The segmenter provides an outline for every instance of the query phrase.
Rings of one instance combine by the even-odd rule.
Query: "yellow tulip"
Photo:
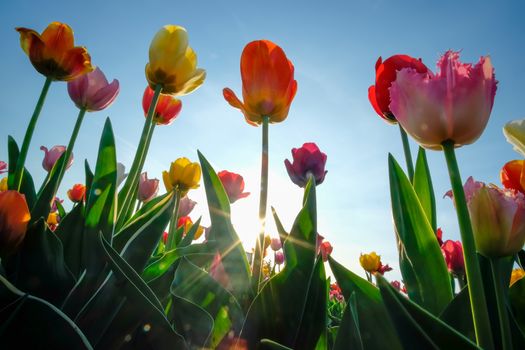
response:
[[[167,25],[157,32],[150,45],[149,52],[149,62],[146,66],[146,77],[151,88],[155,89],[156,85],[161,85],[163,94],[178,96],[189,94],[199,87],[204,82],[206,75],[205,70],[197,68],[197,57],[192,48],[188,46],[188,36],[185,28],[174,25]]]
[[[181,191],[180,192],[181,197],[185,196],[190,189],[198,188],[201,175],[201,169],[199,163],[192,163],[188,158],[182,157],[171,163],[169,171],[163,171],[163,179],[165,187],[168,192],[175,190]]]
[[[58,225],[58,220],[57,213],[53,212],[54,213],[49,213],[47,220],[47,224],[51,226]]]
[[[7,191],[8,189],[7,181],[7,177],[5,177],[0,180],[0,192]]]
[[[522,268],[517,268],[512,271],[510,282],[510,286],[511,286],[516,282],[524,277],[525,277],[525,270],[521,269]]]
[[[381,264],[381,260],[379,255],[376,254],[376,252],[372,252],[369,254],[361,254],[359,259],[360,263],[364,270],[370,273],[376,272],[379,268]]]

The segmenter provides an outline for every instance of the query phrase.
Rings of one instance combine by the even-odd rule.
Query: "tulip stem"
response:
[[[174,209],[172,214],[172,218],[169,225],[168,236],[166,247],[167,252],[168,250],[174,249],[179,242],[176,242],[175,236],[177,229],[178,217],[178,213],[180,204],[181,194],[179,190],[175,188],[174,194],[175,192],[175,202]]]
[[[490,350],[494,348],[492,333],[487,307],[485,293],[475,246],[474,238],[461,178],[455,154],[454,145],[454,141],[446,141],[442,144],[447,164],[459,225],[463,247],[466,274],[469,294],[471,302],[471,308],[476,336],[477,344],[484,349]]]
[[[149,146],[151,139],[155,123],[153,117],[162,87],[161,85],[156,85],[154,93],[143,128],[139,143],[129,174],[119,194],[118,199],[119,206],[117,218],[117,230],[125,224],[131,206],[135,197],[134,194],[136,191],[140,173],[142,169]]]
[[[28,126],[23,140],[22,147],[17,160],[15,173],[14,174],[14,180],[12,188],[18,191],[20,191],[25,163],[29,147],[37,121],[41,111],[52,81],[48,76],[46,79],[39,98]]]
[[[500,275],[498,269],[498,259],[492,258],[491,257],[490,262],[491,267],[493,284],[494,288],[499,320],[500,331],[502,342],[502,350],[509,350],[513,349],[512,344],[512,339],[510,329],[509,319],[508,318],[503,287],[501,281]]]
[[[265,115],[262,119],[262,144],[261,167],[260,203],[259,206],[259,218],[261,226],[261,230],[256,243],[255,253],[253,261],[253,266],[252,275],[254,283],[256,287],[255,290],[259,290],[260,283],[262,279],[262,269],[265,231],[268,188],[268,166],[269,162],[268,145],[269,117]]]
[[[405,158],[407,167],[408,176],[411,183],[413,182],[414,176],[414,168],[411,153],[410,146],[406,132],[401,125],[401,124],[398,123],[402,141]]]

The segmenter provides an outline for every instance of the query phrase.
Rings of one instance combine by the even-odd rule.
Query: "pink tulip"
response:
[[[441,249],[449,272],[457,276],[462,276],[465,272],[465,268],[462,245],[460,241],[446,240],[441,247]]]
[[[270,246],[273,251],[278,251],[282,246],[281,241],[279,237],[275,238],[271,238]]]
[[[488,121],[494,101],[497,83],[490,57],[481,57],[477,65],[466,64],[459,61],[459,52],[447,51],[438,62],[438,74],[432,72],[420,73],[411,68],[405,68],[397,72],[397,76],[390,89],[391,102],[389,107],[402,127],[419,143],[425,148],[437,150],[442,150],[442,142],[452,140],[456,147],[472,143],[477,140],[483,131]]]
[[[70,97],[78,108],[88,111],[99,111],[108,107],[116,98],[119,92],[119,81],[115,79],[109,84],[103,72],[98,67],[93,71],[83,75],[72,81],[68,82],[68,92]]]
[[[7,163],[3,161],[0,161],[0,174],[2,174],[8,171],[7,168]]]
[[[40,149],[45,152],[44,158],[42,162],[43,168],[48,172],[50,172],[55,164],[62,154],[66,151],[66,147],[62,145],[57,145],[48,150],[45,146],[41,146]],[[74,158],[72,152],[66,167],[67,170],[72,164]]]
[[[189,216],[189,215],[194,208],[197,203],[198,202],[196,202],[192,200],[186,195],[187,196],[182,197],[179,204],[178,217],[180,217]]]
[[[138,197],[139,201],[145,203],[149,201],[154,198],[157,194],[159,185],[159,180],[155,178],[153,179],[148,179],[147,172],[144,172],[140,175],[138,193]]]
[[[323,241],[320,246],[320,250],[322,257],[323,261],[326,262],[331,254],[333,250],[333,248],[329,242],[327,241]]]
[[[309,174],[311,174],[315,179],[317,185],[321,184],[324,180],[326,173],[325,166],[327,158],[327,155],[319,150],[318,146],[314,143],[305,143],[301,148],[292,148],[293,164],[286,158],[285,163],[286,168],[292,182],[301,187],[305,187],[308,181]]]
[[[470,176],[464,186],[464,190],[473,230],[476,245],[478,252],[487,257],[502,257],[514,255],[521,250],[525,242],[525,195],[519,192],[513,190],[501,189],[494,185],[487,185],[481,182],[474,181]],[[450,190],[447,195],[452,197]]]
[[[278,265],[280,265],[284,263],[285,258],[283,252],[280,251],[275,253],[275,263]]]
[[[224,188],[228,196],[230,203],[234,203],[239,199],[247,197],[251,193],[247,192],[243,192],[245,185],[243,177],[241,175],[225,170],[218,172],[218,176],[223,185]]]

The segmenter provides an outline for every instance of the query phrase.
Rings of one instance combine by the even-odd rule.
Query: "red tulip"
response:
[[[333,248],[329,242],[327,241],[323,241],[320,246],[320,250],[322,257],[322,258],[325,263],[328,259],[333,250]]]
[[[244,180],[242,176],[238,174],[224,170],[218,173],[218,176],[228,196],[230,203],[234,203],[239,199],[247,197],[251,193],[247,192],[243,192],[245,187]]]
[[[67,194],[69,198],[72,202],[77,203],[81,202],[85,200],[86,186],[82,184],[75,184],[71,189],[67,191]]]
[[[449,271],[456,276],[462,276],[465,272],[465,268],[462,245],[460,241],[446,240],[441,247],[441,249]]]
[[[315,143],[306,143],[300,148],[292,148],[293,164],[286,158],[285,163],[286,168],[292,182],[301,187],[305,187],[308,181],[309,174],[311,174],[315,179],[317,185],[321,184],[324,180],[326,173],[325,167],[327,156],[325,153],[321,152]]]
[[[421,61],[421,59],[416,59],[406,55],[393,55],[383,62],[381,57],[379,57],[375,65],[376,75],[375,85],[369,87],[368,95],[370,102],[377,113],[385,120],[391,123],[396,123],[396,118],[389,107],[391,101],[389,88],[390,89],[392,82],[396,80],[396,75],[398,71],[404,68],[411,68],[420,73],[426,73],[428,69]]]
[[[178,116],[181,111],[182,107],[182,102],[178,99],[170,95],[160,94],[158,99],[153,118],[157,125],[168,125],[172,123],[174,119]],[[148,86],[145,90],[143,96],[142,104],[145,116],[147,116],[154,95],[154,91]]]

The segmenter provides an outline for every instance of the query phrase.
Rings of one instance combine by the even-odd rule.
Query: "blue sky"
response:
[[[11,134],[20,143],[44,80],[33,68],[19,46],[19,37],[13,27],[24,26],[41,32],[50,21],[62,21],[73,27],[77,44],[87,47],[95,64],[103,70],[109,79],[120,79],[121,92],[115,103],[105,111],[89,114],[84,123],[74,151],[75,163],[66,175],[61,195],[74,183],[83,181],[83,158],[94,164],[99,137],[105,117],[111,117],[117,140],[117,156],[129,169],[144,121],[140,99],[146,84],[144,73],[151,38],[164,24],[179,24],[188,30],[191,45],[198,55],[199,66],[207,70],[207,79],[199,90],[182,98],[183,112],[171,126],[156,128],[145,168],[150,176],[159,178],[170,162],[182,156],[197,160],[196,150],[200,149],[217,170],[227,169],[244,175],[251,196],[233,204],[233,219],[244,242],[252,242],[257,232],[257,213],[261,130],[247,125],[242,115],[222,99],[222,87],[229,87],[239,93],[241,89],[239,63],[242,48],[253,39],[269,39],[281,46],[295,66],[298,91],[287,120],[270,126],[270,201],[289,228],[300,206],[302,192],[288,180],[283,160],[291,157],[290,149],[313,141],[328,155],[326,180],[318,189],[319,230],[334,246],[333,257],[359,273],[358,257],[361,252],[377,251],[385,262],[398,267],[388,188],[387,155],[389,151],[405,166],[398,129],[384,122],[375,114],[367,99],[367,90],[374,80],[374,65],[378,57],[402,53],[421,58],[433,71],[439,55],[449,49],[461,50],[462,61],[475,62],[482,55],[491,55],[499,83],[492,115],[485,132],[475,144],[457,150],[463,179],[470,175],[482,181],[498,183],[499,170],[506,161],[520,157],[505,140],[500,130],[507,121],[524,118],[523,104],[525,73],[523,68],[525,23],[521,18],[525,10],[523,1],[355,1],[268,1],[260,2],[238,1],[157,1],[152,3],[108,0],[77,3],[69,1],[0,2],[0,36],[2,51],[0,122],[0,160],[7,160],[6,139]],[[37,127],[27,163],[38,184],[44,179],[41,145],[67,144],[78,111],[69,99],[65,83],[53,83]],[[459,239],[458,230],[451,201],[441,196],[450,188],[442,152],[429,151],[428,155],[437,198],[438,225],[443,227],[445,238]],[[194,220],[202,213],[206,224],[207,216],[203,190],[196,190],[189,195],[200,203],[193,214]],[[276,230],[270,221],[268,233],[275,234]],[[399,277],[397,269],[390,276]],[[413,153],[418,149],[412,142]]]

